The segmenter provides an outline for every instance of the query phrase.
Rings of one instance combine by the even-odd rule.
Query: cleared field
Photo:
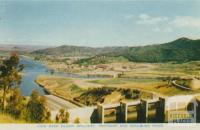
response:
[[[155,79],[151,78],[147,79],[149,78],[138,78],[140,79],[132,78],[111,78],[107,79],[93,80],[89,80],[88,82],[101,84],[106,85],[117,85],[131,83],[151,83],[160,81],[159,79]]]
[[[182,77],[187,76],[185,77],[198,76],[199,78],[200,74],[200,61],[192,61],[194,62],[180,63],[133,63],[132,68],[130,71],[124,73],[123,77],[155,77],[153,78],[162,77]]]
[[[44,87],[47,91],[56,95],[61,96],[67,99],[67,100],[74,101],[83,105],[83,104],[88,106],[95,105],[99,102],[106,104],[119,102],[120,101],[131,101],[136,100],[139,98],[152,98],[152,93],[162,96],[170,96],[179,95],[186,94],[184,95],[191,94],[195,94],[200,92],[200,90],[194,90],[196,91],[189,90],[185,90],[178,88],[167,81],[163,81],[162,79],[148,78],[140,78],[136,79],[132,78],[116,78],[92,79],[89,80],[87,79],[69,78],[44,75],[40,75],[36,80],[37,83]]]
[[[37,77],[36,82],[42,86],[49,92],[56,95],[61,96],[69,100],[81,103],[82,104],[89,105],[95,105],[99,102],[107,104],[108,103],[115,103],[124,100],[128,101],[130,100],[132,101],[137,99],[142,96],[144,97],[148,97],[152,94],[142,93],[139,92],[139,91],[132,89],[114,87],[110,84],[105,84],[95,83],[95,80],[80,79],[76,78],[77,79],[72,78],[60,77],[52,76],[42,75]]]
[[[199,89],[194,91],[190,90],[185,90],[178,88],[167,81],[161,80],[163,79],[147,78],[140,78],[136,79],[132,78],[109,78],[111,79],[93,80],[88,82],[96,83],[109,86],[120,88],[126,88],[142,90],[146,91],[155,92],[159,94],[161,94],[167,96],[171,96],[183,94],[195,94],[200,92],[200,90]]]

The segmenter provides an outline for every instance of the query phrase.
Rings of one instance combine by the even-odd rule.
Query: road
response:
[[[70,109],[74,108],[78,108],[78,106],[72,103],[61,98],[57,97],[53,95],[45,95],[49,109],[52,111],[56,111],[62,109],[60,108]]]
[[[178,87],[182,89],[188,90],[192,90],[190,88],[177,84],[175,80],[171,82],[173,83],[173,84]]]

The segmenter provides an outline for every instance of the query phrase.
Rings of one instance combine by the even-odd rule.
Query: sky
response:
[[[194,39],[200,39],[200,0],[92,0],[73,1],[37,0],[31,0],[27,1],[23,0],[0,0],[0,44],[12,44],[35,45],[52,45],[50,46],[69,45],[98,47],[109,46],[136,46],[152,44],[169,42],[181,37],[186,37]]]

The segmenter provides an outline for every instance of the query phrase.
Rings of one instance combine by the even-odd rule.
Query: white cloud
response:
[[[195,18],[197,17],[185,16],[179,16],[175,18],[175,19],[170,22],[170,24],[176,27],[177,27],[184,28],[182,27],[187,28],[196,28],[200,27],[200,18],[199,17]]]
[[[153,17],[149,15],[145,14],[140,14],[139,17],[139,21],[138,19],[137,24],[151,25],[156,24],[163,22],[168,21],[168,17],[163,16],[157,17]]]
[[[188,16],[179,16],[175,17],[159,16],[154,16],[146,14],[139,14],[136,21],[137,24],[144,25],[148,26],[152,31],[159,33],[171,33],[175,31],[184,32],[191,32],[191,29],[195,29],[199,30],[200,28],[200,17]]]

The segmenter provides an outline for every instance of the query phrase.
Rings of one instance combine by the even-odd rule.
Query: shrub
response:
[[[56,122],[59,123],[68,123],[69,121],[69,115],[68,111],[67,111],[64,109],[60,109],[58,114],[56,116]]]
[[[6,112],[10,114],[16,118],[20,118],[20,115],[21,117],[25,107],[25,104],[23,102],[23,98],[20,93],[19,89],[15,89],[14,88],[13,93],[10,97],[8,104],[6,107]]]
[[[75,124],[79,124],[80,123],[80,119],[77,117],[74,121]]]
[[[41,122],[45,122],[47,118],[48,120],[50,115],[50,114],[47,109],[46,106],[46,99],[43,97],[39,96],[39,93],[36,91],[34,89],[31,95],[31,98],[28,103],[27,106],[27,120],[31,122],[35,122],[37,123]]]

